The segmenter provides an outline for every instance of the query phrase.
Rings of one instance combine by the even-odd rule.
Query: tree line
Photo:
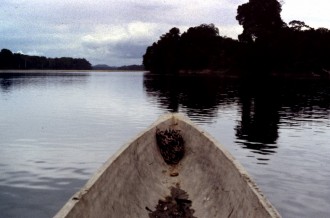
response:
[[[227,69],[236,69],[263,74],[268,74],[276,72],[295,74],[312,73],[321,75],[329,76],[330,72],[330,30],[323,28],[314,29],[303,22],[295,19],[287,24],[282,19],[280,14],[282,5],[276,0],[249,0],[249,2],[238,6],[236,19],[243,28],[243,32],[239,35],[237,40],[226,37],[220,35],[219,29],[212,24],[203,24],[199,26],[189,28],[187,31],[181,34],[179,29],[174,27],[167,33],[161,36],[159,40],[148,47],[143,57],[143,64],[147,70],[157,72],[167,72],[190,71],[208,69],[212,70]]]
[[[180,34],[180,30],[176,27],[172,28],[169,32],[161,36],[159,41],[148,47],[144,56],[143,57],[143,64],[146,70],[161,72],[175,72],[179,70],[191,70],[214,69],[223,68],[235,65],[236,57],[239,48],[237,41],[230,38],[219,36],[219,30],[212,24],[203,24],[196,27],[192,27],[182,34]]]
[[[0,69],[11,69],[28,70],[33,69],[56,70],[91,70],[92,66],[86,59],[66,57],[56,58],[49,58],[41,56],[31,56],[18,53],[13,53],[7,49],[2,49],[0,53]]]

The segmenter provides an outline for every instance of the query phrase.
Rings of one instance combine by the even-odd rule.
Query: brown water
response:
[[[210,133],[234,155],[254,178],[261,189],[284,217],[330,217],[330,92],[330,83],[326,81],[284,80],[256,82],[211,77],[185,76],[179,77],[150,75],[139,72],[37,72],[0,74],[0,217],[52,217],[71,195],[78,190],[106,159],[122,145],[157,119],[159,115],[168,112],[181,112],[186,114],[195,122]]]

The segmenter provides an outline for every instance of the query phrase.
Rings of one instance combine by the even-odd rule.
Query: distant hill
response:
[[[104,64],[98,64],[100,65],[96,65],[92,66],[93,70],[128,70],[126,71],[132,70],[136,70],[141,71],[145,70],[144,66],[142,65],[132,65],[118,66],[120,67],[115,66],[111,66]]]
[[[95,70],[115,70],[115,67],[112,67],[105,64],[100,64],[92,66],[92,69]]]

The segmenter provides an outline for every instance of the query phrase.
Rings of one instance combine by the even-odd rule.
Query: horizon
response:
[[[65,3],[59,0],[55,0],[46,3],[40,0],[31,0],[18,3],[13,0],[5,0],[2,4],[2,9],[0,29],[2,34],[0,41],[0,48],[10,49],[14,53],[21,53],[28,55],[45,56],[50,58],[61,57],[86,58],[92,65],[105,64],[111,66],[142,65],[142,57],[147,47],[158,40],[160,36],[166,33],[173,27],[178,27],[183,34],[189,27],[212,23],[220,30],[220,35],[236,39],[243,29],[235,19],[237,7],[249,0],[209,0],[189,2],[185,1],[177,2],[170,1],[156,2],[151,0],[143,2],[128,0],[122,2],[99,0],[81,2],[77,0]],[[324,27],[329,29],[330,17],[326,7],[329,3],[324,0],[316,0],[312,2],[305,0],[287,0],[283,2],[281,16],[284,22],[288,23],[293,20],[299,20],[314,28]]]

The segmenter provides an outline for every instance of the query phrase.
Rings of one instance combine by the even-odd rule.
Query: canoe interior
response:
[[[151,210],[155,210],[158,201],[164,199],[170,195],[171,187],[179,187],[187,193],[192,203],[191,207],[194,211],[193,216],[198,218],[211,217],[281,217],[278,213],[263,196],[246,172],[229,153],[210,136],[197,127],[184,116],[176,114],[164,115],[148,129],[131,142],[125,145],[112,157],[102,167],[80,191],[73,196],[55,217],[128,217],[149,217]],[[185,154],[182,160],[175,166],[166,165],[157,147],[155,134],[157,128],[163,130],[171,128],[179,130],[185,142]]]

